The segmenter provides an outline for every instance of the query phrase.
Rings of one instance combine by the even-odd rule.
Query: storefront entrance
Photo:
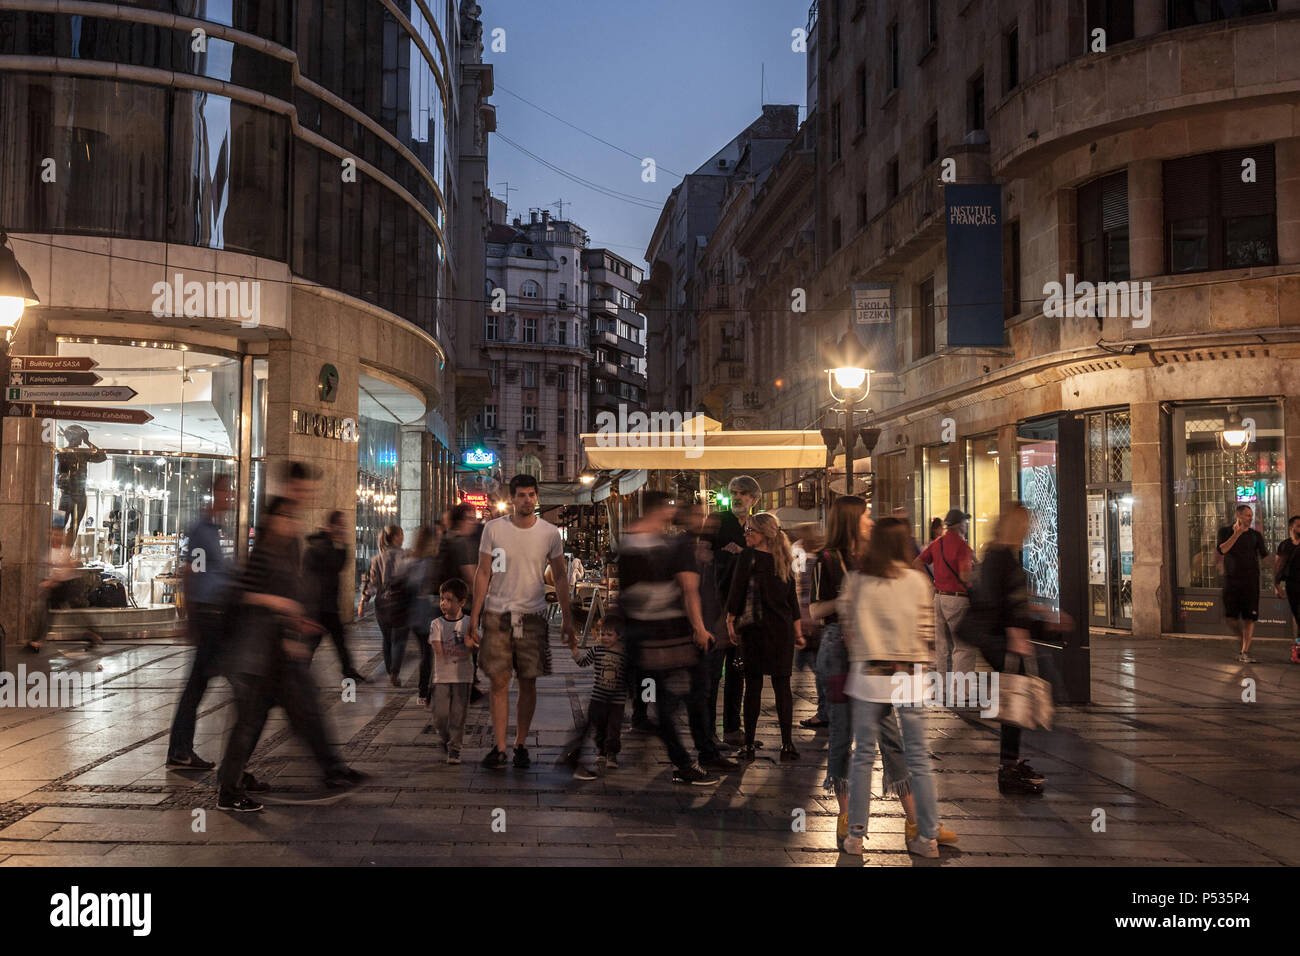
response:
[[[1131,439],[1131,418],[1127,409],[1093,412],[1087,415],[1088,464],[1087,509],[1089,620],[1095,626],[1126,629],[1132,628],[1133,600],[1132,573],[1134,556]]]

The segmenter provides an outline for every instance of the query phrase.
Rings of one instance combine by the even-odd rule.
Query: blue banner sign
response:
[[[946,212],[946,248],[948,291],[947,314],[947,346],[952,347],[1004,347],[1001,186],[994,184],[963,184],[945,186]]]

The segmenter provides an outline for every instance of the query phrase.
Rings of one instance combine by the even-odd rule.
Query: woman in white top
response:
[[[869,817],[871,780],[879,728],[894,706],[899,714],[905,757],[915,801],[918,833],[906,842],[909,851],[924,857],[938,858],[939,824],[936,793],[925,736],[921,671],[932,658],[934,635],[932,590],[927,576],[909,567],[910,535],[903,521],[887,517],[876,524],[858,568],[847,576],[839,601],[839,616],[850,663],[845,692],[852,700],[852,721],[855,746],[849,781],[849,834],[841,846],[846,853],[861,855]]]

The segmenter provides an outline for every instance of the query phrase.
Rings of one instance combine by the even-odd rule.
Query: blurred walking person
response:
[[[431,625],[440,612],[441,575],[438,566],[438,537],[434,526],[424,525],[417,531],[414,546],[407,554],[401,565],[407,612],[406,625],[409,635],[414,636],[420,655],[417,680],[419,705],[428,708],[431,700],[430,687],[434,663],[434,649],[429,639]]]
[[[689,725],[693,694],[702,695],[705,689],[697,679],[700,656],[707,648],[711,637],[701,617],[698,571],[694,555],[695,543],[690,535],[668,536],[675,512],[669,494],[650,490],[642,495],[642,515],[628,525],[618,547],[619,599],[611,615],[622,635],[628,659],[636,659],[639,678],[649,683],[633,687],[635,693],[647,686],[652,689],[658,712],[658,733],[674,766],[673,783],[700,786],[716,785],[720,778],[699,766],[683,745],[678,725],[680,711],[684,709]]]
[[[351,788],[365,777],[347,766],[336,749],[329,743],[315,688],[308,669],[311,653],[307,635],[322,629],[306,617],[301,598],[298,502],[288,498],[277,498],[267,503],[239,586],[241,611],[231,650],[229,674],[236,701],[236,718],[219,771],[218,809],[239,812],[259,811],[263,806],[249,795],[247,764],[261,736],[271,707],[278,703],[285,709],[291,725],[321,766],[328,788]]]
[[[906,835],[907,851],[924,857],[937,858],[940,834],[936,791],[925,734],[922,681],[913,676],[914,665],[930,661],[932,655],[934,610],[930,584],[925,575],[909,566],[911,532],[904,521],[888,517],[875,526],[857,568],[847,576],[839,607],[850,664],[845,691],[850,698],[855,748],[849,781],[849,833],[840,846],[846,854],[862,855],[870,811],[871,779],[878,737],[897,713],[917,820],[915,835]]]
[[[391,524],[381,532],[379,543],[380,551],[372,559],[357,612],[358,619],[363,618],[367,601],[374,599],[376,620],[381,632],[384,665],[392,687],[400,687],[400,673],[408,636],[406,615],[407,603],[401,565],[405,557],[403,548],[404,534],[399,525]]]
[[[219,475],[213,481],[210,501],[187,532],[181,567],[189,638],[195,643],[195,655],[186,685],[177,706],[171,729],[166,768],[181,770],[210,770],[216,765],[198,756],[193,750],[198,708],[210,680],[221,672],[219,657],[228,636],[227,606],[232,569],[221,542],[221,524],[234,502],[229,475]]]
[[[1287,599],[1292,613],[1294,638],[1291,650],[1291,663],[1300,663],[1300,515],[1292,515],[1288,521],[1288,537],[1279,543],[1276,553],[1274,565],[1274,588],[1277,597]]]
[[[455,577],[461,579],[470,590],[471,600],[474,589],[474,581],[479,559],[478,551],[483,527],[477,519],[477,512],[473,506],[463,503],[450,508],[447,514],[447,532],[439,538],[437,564],[439,578],[438,587]],[[477,702],[484,694],[479,690],[477,672],[478,652],[476,648],[472,651],[473,675],[470,696],[470,703]]]
[[[336,510],[329,514],[325,527],[308,537],[303,562],[305,605],[309,617],[322,627],[324,633],[316,632],[309,638],[313,655],[325,633],[330,636],[337,654],[343,677],[361,683],[366,680],[356,669],[346,642],[346,635],[339,609],[340,589],[340,577],[348,563],[348,543],[351,537],[344,513]]]
[[[804,648],[790,546],[775,515],[765,513],[750,516],[744,528],[748,546],[737,563],[727,603],[729,635],[743,661],[745,680],[744,713],[744,744],[738,756],[743,760],[754,760],[756,730],[761,707],[763,679],[766,675],[772,684],[782,742],[779,759],[783,761],[797,760],[799,756],[792,739],[793,703],[790,681],[795,648]]]

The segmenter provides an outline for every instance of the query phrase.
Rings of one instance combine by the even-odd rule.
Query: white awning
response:
[[[669,469],[674,470],[803,469],[823,468],[826,464],[826,448],[820,432],[788,430],[716,431],[700,429],[674,432],[587,433],[581,435],[588,467],[603,470]]]
[[[598,479],[597,483],[592,487],[590,501],[599,502],[606,500],[615,491],[621,495],[630,494],[646,484],[649,476],[645,470],[636,470],[632,471],[618,471],[603,479]]]

